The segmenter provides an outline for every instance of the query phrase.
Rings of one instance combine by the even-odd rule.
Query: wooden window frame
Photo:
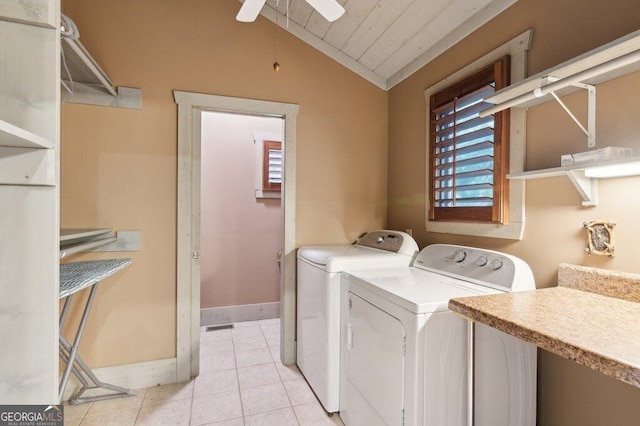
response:
[[[508,191],[509,186],[506,179],[506,175],[509,170],[509,109],[494,114],[494,140],[493,205],[485,207],[435,207],[434,177],[435,173],[434,163],[435,149],[435,110],[439,107],[494,81],[496,90],[509,86],[510,68],[510,58],[508,54],[497,61],[431,96],[430,100],[429,123],[429,177],[428,181],[429,213],[429,221],[470,222],[501,224],[508,223],[509,202]]]
[[[279,141],[273,141],[263,140],[263,156],[262,179],[262,191],[281,192],[281,183],[273,183],[269,182],[269,150],[278,150],[282,151],[282,143]]]

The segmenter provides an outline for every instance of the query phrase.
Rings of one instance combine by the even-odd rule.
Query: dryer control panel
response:
[[[404,232],[396,231],[381,230],[379,231],[373,231],[366,234],[357,240],[355,244],[361,246],[378,249],[411,256],[415,256],[418,252],[418,248],[417,244],[413,238]]]
[[[417,257],[413,265],[417,268],[428,270],[478,284],[504,291],[535,290],[535,283],[531,269],[524,261],[514,256],[495,251],[471,247],[441,244],[434,244],[424,248]]]

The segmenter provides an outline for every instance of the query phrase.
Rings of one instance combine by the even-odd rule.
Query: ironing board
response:
[[[90,293],[86,303],[82,317],[72,344],[60,333],[60,357],[66,364],[59,388],[59,402],[62,402],[64,392],[71,373],[78,379],[82,386],[68,401],[72,404],[77,404],[94,401],[138,395],[136,391],[101,382],[78,354],[78,349],[84,330],[100,281],[133,263],[131,258],[118,259],[98,260],[68,263],[60,265],[60,299],[66,298],[60,317],[59,328],[62,330],[68,314],[72,299],[74,294],[86,288],[91,287]],[[93,396],[82,397],[83,393],[91,389],[106,389],[110,393]]]

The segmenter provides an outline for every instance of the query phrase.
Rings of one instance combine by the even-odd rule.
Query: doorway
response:
[[[278,117],[284,119],[284,172],[282,186],[282,248],[280,284],[281,360],[284,365],[295,363],[295,302],[296,298],[295,277],[295,182],[296,124],[299,105],[178,91],[174,91],[174,98],[178,106],[178,177],[177,193],[178,201],[177,234],[176,379],[178,383],[199,375],[200,301],[200,241],[201,145],[201,116],[204,111]]]
[[[281,184],[283,158],[281,148],[284,125],[283,118],[203,111],[201,117],[201,213],[200,218],[201,326],[213,326],[280,317],[280,279],[279,256],[282,247]]]

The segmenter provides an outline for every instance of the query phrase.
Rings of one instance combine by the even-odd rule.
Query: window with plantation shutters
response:
[[[505,177],[508,166],[508,110],[483,118],[478,113],[490,106],[483,100],[508,84],[509,60],[507,56],[431,97],[430,105],[429,182],[429,220],[505,223],[507,219],[507,187]]]
[[[283,163],[281,142],[275,141],[265,141],[263,143],[263,172],[262,187],[263,191],[280,191],[282,182],[283,172]]]

